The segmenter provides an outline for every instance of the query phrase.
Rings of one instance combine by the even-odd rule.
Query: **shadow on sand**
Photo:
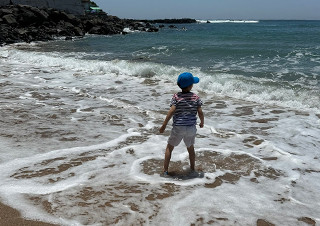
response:
[[[205,173],[203,172],[189,171],[187,172],[169,172],[169,174],[167,175],[160,174],[161,177],[170,178],[176,180],[189,180],[197,178],[203,178]]]

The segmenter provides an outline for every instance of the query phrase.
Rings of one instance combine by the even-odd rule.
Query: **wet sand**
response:
[[[1,203],[0,204],[0,225],[11,226],[38,226],[56,226],[58,225],[43,222],[39,221],[30,220],[24,219],[18,211],[8,206]],[[259,219],[257,221],[257,226],[272,226],[275,225],[265,220]]]
[[[18,211],[4,204],[0,203],[0,225],[7,226],[32,226],[56,226],[53,224],[51,224],[38,221],[24,219]]]
[[[41,209],[45,213],[68,225],[74,222],[84,225],[100,224],[105,225],[157,225],[167,219],[166,207],[178,203],[175,209],[178,216],[168,220],[167,225],[174,225],[176,219],[183,220],[189,225],[256,225],[261,226],[280,225],[279,222],[290,221],[292,226],[303,222],[310,225],[316,225],[318,213],[316,207],[316,186],[311,186],[307,181],[317,180],[319,154],[314,148],[319,144],[316,125],[320,116],[274,106],[260,105],[256,103],[228,98],[221,98],[204,93],[200,94],[205,103],[206,121],[210,126],[198,131],[196,151],[196,168],[201,174],[201,183],[185,175],[183,170],[189,167],[188,156],[177,147],[168,172],[177,180],[162,181],[159,175],[162,171],[164,149],[170,129],[161,137],[157,135],[157,125],[161,124],[166,113],[158,103],[163,103],[168,98],[159,96],[156,90],[160,89],[160,83],[147,79],[139,85],[134,82],[124,85],[121,80],[111,83],[111,87],[86,86],[91,83],[91,79],[75,74],[69,77],[64,74],[42,72],[41,68],[31,68],[27,67],[1,84],[1,101],[0,140],[5,148],[1,158],[0,182],[7,191],[12,187],[11,181],[19,194],[19,188],[26,194],[21,199],[31,206]],[[53,225],[46,223],[23,218],[18,210],[0,203],[0,225]],[[145,107],[141,105],[146,95],[156,104]],[[292,216],[285,212],[285,209],[293,208]],[[22,181],[27,184],[29,190],[25,192],[25,186],[21,186]],[[258,206],[259,210],[250,210],[248,206]],[[187,208],[192,201],[194,205],[194,210]],[[274,217],[279,210],[282,216]],[[32,85],[42,77],[42,82]],[[145,85],[155,86],[145,90]],[[134,128],[134,132],[128,132],[129,128]],[[10,68],[2,74],[10,73]],[[191,216],[185,221],[187,214]],[[105,93],[109,95],[107,100]]]

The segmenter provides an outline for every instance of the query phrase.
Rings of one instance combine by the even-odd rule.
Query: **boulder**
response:
[[[154,27],[150,27],[150,29],[149,27],[147,31],[150,32],[157,32],[160,30],[158,28]]]
[[[19,5],[17,6],[20,12],[27,11],[28,11],[36,15],[40,21],[43,21],[48,19],[49,15],[46,11],[47,10],[41,9],[40,9],[36,7],[25,5]]]
[[[6,44],[10,44],[15,43],[21,41],[18,36],[17,32],[14,29],[8,28],[6,29],[5,29],[3,34],[5,35],[5,42]]]
[[[0,47],[4,45],[5,43],[5,39],[1,33],[0,34]]]
[[[84,36],[84,33],[82,29],[78,27],[74,27],[74,32],[75,36]]]
[[[103,28],[100,26],[95,26],[91,28],[88,32],[90,34],[103,34]]]
[[[16,19],[14,15],[12,14],[8,14],[2,17],[2,18],[4,22],[10,25],[14,25],[18,24]]]
[[[23,28],[18,28],[20,29],[16,29],[16,32],[20,35],[25,35],[27,32],[27,30]]]
[[[74,29],[74,25],[73,24],[69,22],[65,22],[64,25],[65,28],[68,29],[73,30]]]
[[[9,8],[2,8],[4,9],[0,9],[0,17],[1,17],[8,14],[13,14],[13,10]]]
[[[60,12],[61,11],[55,10],[50,10],[49,16],[49,20],[56,23],[60,21],[61,19],[62,21],[62,18]]]
[[[45,21],[49,18],[49,14],[44,10],[41,10],[37,8],[33,7],[32,9],[32,13],[33,11],[37,17],[38,17],[40,21]]]
[[[70,30],[64,29],[58,29],[57,32],[58,30],[58,34],[55,35],[59,36],[73,36],[73,34]]]
[[[81,28],[77,27],[75,27],[72,23],[68,22],[65,22],[63,26],[63,30],[67,30],[68,31],[67,33],[71,36],[83,36],[84,34],[84,33]]]
[[[19,24],[22,26],[25,26],[30,25],[37,22],[38,21],[38,17],[32,12],[29,10],[24,9],[22,8],[18,17]]]

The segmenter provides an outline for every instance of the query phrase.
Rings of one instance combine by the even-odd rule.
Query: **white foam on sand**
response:
[[[158,127],[163,122],[172,94],[177,91],[175,76],[183,69],[150,63],[136,63],[125,61],[90,61],[52,56],[48,54],[21,51],[7,46],[0,56],[1,71],[3,82],[13,82],[20,92],[0,106],[4,113],[27,109],[28,105],[42,107],[30,118],[27,137],[33,137],[32,124],[43,129],[54,127],[54,133],[60,133],[64,136],[65,125],[82,127],[74,127],[74,137],[83,145],[59,148],[70,143],[66,141],[48,142],[46,146],[34,144],[46,141],[46,137],[21,142],[22,137],[16,137],[8,132],[7,137],[1,139],[0,164],[0,191],[1,201],[21,211],[23,216],[64,225],[128,225],[136,222],[147,225],[184,225],[188,224],[245,225],[254,225],[260,218],[277,225],[302,225],[301,218],[309,218],[320,224],[320,198],[318,194],[320,182],[319,151],[319,116],[312,110],[302,112],[291,106],[261,104],[263,98],[270,99],[269,93],[251,95],[251,99],[246,97],[241,90],[234,90],[235,84],[227,83],[231,75],[210,75],[198,72],[201,82],[193,88],[195,92],[200,92],[204,104],[205,128],[199,128],[195,146],[197,155],[196,168],[202,175],[189,178],[183,177],[189,166],[188,154],[183,143],[173,150],[169,171],[179,176],[171,178],[161,178],[165,148],[171,125],[164,134],[158,134]],[[239,99],[228,98],[227,91],[238,94]],[[100,139],[94,132],[110,134]],[[17,120],[20,113],[15,113],[12,120]],[[64,103],[59,105],[50,99],[58,100]],[[18,129],[24,129],[22,122]],[[53,121],[61,116],[61,121]],[[16,142],[24,145],[17,147]],[[254,86],[249,84],[241,88]],[[48,115],[57,115],[50,119]]]
[[[18,158],[0,165],[0,169],[1,173],[0,178],[1,183],[0,188],[0,194],[5,203],[21,211],[24,216],[35,219],[57,223],[67,224],[76,223],[71,220],[59,219],[50,216],[39,208],[32,205],[26,199],[26,195],[46,195],[54,193],[60,193],[88,183],[90,177],[101,172],[102,169],[105,165],[105,157],[99,157],[94,160],[87,163],[82,163],[78,166],[69,169],[64,171],[59,169],[64,163],[67,166],[72,158],[81,156],[81,154],[102,149],[107,149],[115,146],[132,136],[136,136],[140,134],[130,129],[128,133],[123,135],[116,139],[103,144],[96,145],[85,147],[77,147],[68,149],[56,150],[48,152],[44,154],[40,154],[25,158]],[[51,174],[42,176],[40,173],[49,168],[58,172],[55,176]],[[52,183],[48,182],[48,178],[52,180],[58,179],[56,183]],[[15,175],[20,174],[21,172],[23,176],[15,178]],[[30,170],[26,173],[24,173],[26,168]],[[46,161],[52,161],[52,163],[46,163]],[[111,151],[110,156],[114,155]],[[69,177],[70,173],[74,176]],[[63,180],[58,180],[59,178],[63,178]]]
[[[26,52],[17,50],[11,47],[4,47],[1,54],[11,62],[19,64],[29,64],[40,65],[51,73],[59,68],[72,71],[79,76],[94,74],[110,74],[124,81],[128,79],[128,76],[132,78],[157,78],[170,81],[174,83],[176,74],[178,74],[182,71],[190,71],[198,76],[200,76],[203,82],[199,86],[204,92],[219,94],[223,96],[228,96],[251,101],[301,110],[312,110],[318,114],[320,111],[320,100],[315,90],[304,89],[297,92],[290,87],[279,87],[276,82],[267,79],[257,78],[248,78],[243,76],[232,74],[223,73],[215,74],[210,74],[204,73],[195,68],[191,70],[186,68],[181,68],[148,62],[141,62],[137,63],[124,60],[103,61],[95,60],[87,60],[65,57],[57,52],[46,53],[32,52]],[[66,83],[69,77],[64,77]],[[81,53],[75,53],[75,55],[81,55]],[[17,71],[14,73],[20,73]]]
[[[225,157],[230,157],[234,155],[244,155],[258,161],[257,164],[264,169],[270,167],[282,171],[280,178],[274,179],[262,175],[258,179],[259,183],[254,183],[250,180],[257,177],[254,173],[242,176],[234,183],[223,182],[221,186],[210,188],[204,186],[213,182],[219,177],[227,173],[236,173],[230,169],[218,168],[216,172],[204,172],[204,177],[181,180],[160,177],[161,168],[150,175],[143,168],[142,163],[152,160],[159,161],[163,160],[166,136],[151,135],[149,139],[139,144],[126,145],[120,148],[119,144],[131,137],[138,137],[142,135],[132,130],[115,140],[99,145],[54,151],[26,158],[18,159],[0,165],[1,173],[1,182],[0,190],[2,199],[8,204],[21,211],[24,216],[65,225],[83,225],[87,222],[79,213],[88,210],[85,206],[91,204],[93,209],[90,215],[91,222],[104,222],[104,217],[117,216],[131,209],[129,203],[134,202],[143,213],[128,211],[129,215],[120,221],[121,226],[140,217],[151,215],[154,211],[158,211],[151,224],[161,224],[165,222],[175,225],[183,225],[197,221],[200,217],[205,222],[215,219],[225,218],[227,222],[242,222],[239,224],[254,224],[257,219],[264,218],[273,223],[279,223],[284,221],[289,224],[297,224],[296,216],[307,216],[319,222],[317,217],[319,198],[316,194],[319,187],[317,182],[319,178],[316,173],[306,176],[293,169],[305,169],[305,164],[300,158],[283,151],[275,149],[271,143],[260,145],[258,153],[248,153],[244,151],[234,151],[227,149],[208,148],[210,140],[197,141],[202,148],[197,149],[197,156],[205,151],[220,154]],[[27,196],[39,196],[50,197],[49,202],[53,206],[58,206],[60,215],[65,212],[70,214],[57,218],[50,216],[39,207],[35,207]],[[169,184],[177,186],[171,197],[154,201],[160,209],[148,206],[154,202],[145,200],[156,192],[163,193],[158,189]],[[188,156],[184,146],[180,145],[173,151],[172,162],[188,161]],[[117,202],[108,207],[105,213],[93,204],[128,195],[126,201]],[[93,196],[88,193],[90,199],[86,199],[84,207],[78,206],[79,202],[77,194],[81,193],[83,188],[92,187]],[[272,164],[259,158],[259,154],[271,151],[278,158],[276,162]],[[56,174],[40,175],[47,169],[59,169],[64,164],[73,166],[66,170]],[[84,156],[89,158],[96,155],[99,157],[78,165],[73,160]],[[140,188],[142,192],[136,197],[131,186]],[[124,188],[112,189],[113,193],[108,193],[108,189],[119,186],[123,184]],[[228,141],[234,143],[242,136],[235,136]],[[318,166],[312,165],[313,170],[319,170]],[[210,129],[202,133],[209,135]],[[120,189],[128,189],[128,194]],[[291,186],[291,182],[295,182],[295,187]],[[95,197],[95,190],[99,191]]]

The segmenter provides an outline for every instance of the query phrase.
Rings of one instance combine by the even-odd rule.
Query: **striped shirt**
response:
[[[171,100],[170,108],[173,105],[177,107],[173,116],[173,125],[176,126],[192,126],[196,125],[197,117],[197,110],[202,104],[202,102],[200,98],[197,94],[190,92],[184,93],[181,92],[174,94]]]

